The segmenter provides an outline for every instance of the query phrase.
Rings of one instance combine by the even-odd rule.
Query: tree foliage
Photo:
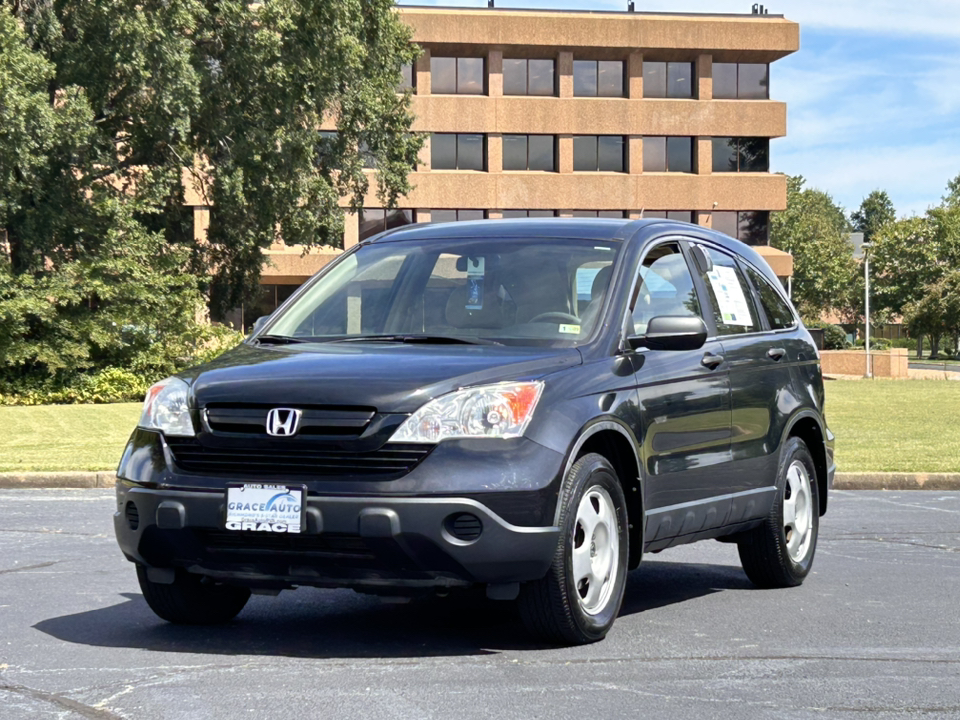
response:
[[[813,188],[804,188],[805,180],[802,176],[788,177],[787,210],[773,215],[770,235],[771,245],[792,254],[794,258],[793,301],[805,318],[817,319],[825,312],[847,310],[851,304],[851,285],[859,267],[852,257],[848,238],[850,226],[843,211],[827,193]]]
[[[851,214],[851,220],[856,231],[863,233],[865,242],[871,242],[878,231],[887,224],[896,220],[896,212],[893,204],[887,193],[882,190],[873,190],[862,202],[860,208]]]
[[[370,188],[363,166],[372,159],[377,168],[375,190],[385,207],[409,190],[407,176],[422,142],[410,133],[409,97],[396,94],[403,63],[413,61],[416,51],[390,0],[272,0],[268,3],[223,0],[0,0],[0,240],[5,246],[0,265],[0,383],[69,382],[73,375],[113,365],[164,373],[205,341],[200,321],[206,300],[225,310],[257,285],[265,249],[278,239],[308,247],[339,243],[342,233],[341,196],[359,208]],[[186,190],[197,191],[211,208],[209,242],[194,241],[192,212],[184,204]],[[317,132],[324,122],[340,130],[333,141]]]

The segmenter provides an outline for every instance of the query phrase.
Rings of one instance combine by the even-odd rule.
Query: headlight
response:
[[[156,383],[147,392],[141,417],[138,425],[142,428],[161,431],[170,436],[196,436],[188,406],[189,388],[185,382],[177,378],[171,377]]]
[[[520,383],[506,383],[462,389],[432,400],[412,414],[396,431],[388,442],[434,443],[453,438],[513,438],[522,436],[528,425],[543,389],[543,382],[524,382]]]

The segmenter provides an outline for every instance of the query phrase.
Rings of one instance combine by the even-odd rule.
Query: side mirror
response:
[[[265,315],[267,316],[262,316],[256,319],[254,323],[251,331],[251,335],[256,335],[263,327],[267,322],[270,319],[271,315]]]
[[[646,334],[627,337],[628,344],[634,349],[646,347],[652,350],[682,351],[700,349],[704,344],[707,337],[707,330],[702,318],[694,316],[660,316],[652,318],[648,324]]]

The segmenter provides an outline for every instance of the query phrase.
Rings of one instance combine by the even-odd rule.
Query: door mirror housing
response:
[[[267,315],[265,316],[261,316],[255,320],[251,331],[251,335],[255,335],[262,329],[269,319],[270,319],[271,315]]]
[[[702,319],[695,316],[658,316],[650,320],[647,327],[647,332],[643,335],[634,335],[627,338],[628,345],[634,349],[643,348],[672,351],[697,350],[703,346],[707,337],[707,329]]]

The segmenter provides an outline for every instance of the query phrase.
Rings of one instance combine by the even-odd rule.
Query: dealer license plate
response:
[[[227,502],[225,526],[227,530],[285,533],[300,533],[303,527],[303,510],[305,495],[305,487],[268,484],[243,484],[227,486]]]

